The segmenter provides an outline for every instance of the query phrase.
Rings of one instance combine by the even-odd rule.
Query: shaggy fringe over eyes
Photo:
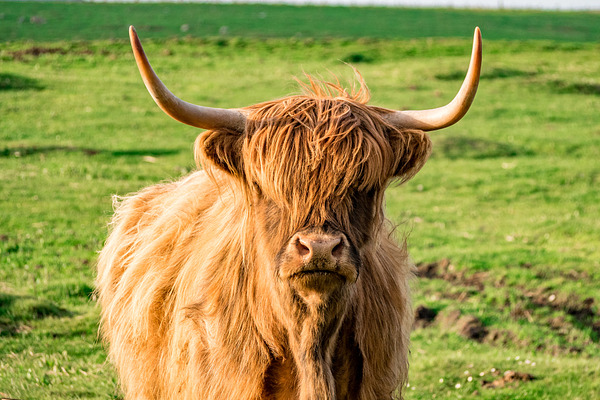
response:
[[[252,191],[258,187],[262,195],[276,203],[290,218],[294,226],[302,225],[310,216],[311,224],[320,225],[326,221],[334,208],[339,215],[341,202],[347,201],[349,193],[356,191],[364,192],[374,190],[376,196],[386,187],[392,177],[396,176],[403,182],[413,176],[424,164],[430,152],[430,140],[423,131],[403,131],[389,124],[384,116],[393,111],[366,105],[370,98],[370,93],[360,74],[355,70],[357,84],[349,92],[336,79],[335,83],[320,81],[307,74],[308,84],[296,79],[303,90],[302,94],[247,107],[249,112],[244,139],[239,149],[246,188]],[[230,134],[223,132],[222,138],[227,141]],[[210,141],[199,138],[198,145]],[[225,165],[226,170],[233,171],[232,165]],[[204,162],[201,150],[197,159]],[[208,131],[204,137],[211,135]],[[307,209],[309,203],[313,208]]]
[[[397,154],[396,136],[400,136],[396,128],[387,123],[383,116],[391,111],[365,105],[370,100],[370,94],[360,74],[356,72],[359,88],[348,91],[338,83],[322,82],[308,76],[308,83],[299,82],[304,91],[303,95],[294,96],[249,107],[250,115],[246,131],[248,135],[243,147],[246,179],[256,183],[266,196],[293,215],[305,209],[307,204],[314,205],[313,213],[338,207],[341,201],[347,198],[349,191],[383,190],[394,173],[403,154]],[[322,223],[327,215],[319,215],[317,223]]]

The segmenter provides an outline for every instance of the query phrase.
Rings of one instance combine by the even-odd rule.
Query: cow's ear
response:
[[[197,165],[202,165],[206,170],[212,166],[216,167],[229,174],[239,177],[243,176],[243,164],[242,151],[243,135],[236,131],[224,130],[210,130],[204,132],[197,137],[195,144],[195,157]]]
[[[412,178],[423,166],[429,157],[432,145],[429,137],[427,133],[421,130],[406,129],[402,130],[395,130],[390,133],[390,140],[397,160],[393,175],[404,182]]]

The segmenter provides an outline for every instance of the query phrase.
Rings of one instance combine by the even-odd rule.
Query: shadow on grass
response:
[[[600,83],[582,83],[566,82],[562,80],[555,80],[548,82],[551,89],[558,93],[565,94],[571,94],[594,95],[600,95]]]
[[[50,301],[45,299],[40,299],[30,296],[19,295],[2,292],[0,292],[0,337],[5,336],[12,336],[31,329],[27,326],[27,322],[48,318],[72,317],[73,313],[66,309],[61,307]]]
[[[40,84],[38,80],[20,75],[13,74],[9,73],[0,73],[0,91],[17,90],[41,90],[45,87]]]
[[[352,53],[342,58],[342,61],[346,63],[354,64],[361,63],[371,63],[375,60],[375,56],[373,54],[369,54],[362,52],[358,52],[356,53]]]
[[[117,157],[128,156],[159,156],[172,155],[180,153],[180,150],[172,149],[146,149],[124,150],[111,150],[88,148],[72,146],[35,146],[23,147],[7,147],[0,150],[0,157],[24,157],[39,154],[45,154],[53,152],[81,152],[89,156],[100,154]]]
[[[461,137],[444,137],[435,142],[435,153],[450,159],[462,159],[466,158],[475,159],[482,159],[506,157],[526,156],[535,155],[533,151],[522,146],[514,146],[510,144],[502,142],[498,142],[484,139]]]
[[[82,299],[95,300],[94,289],[92,286],[85,282],[73,280],[69,280],[58,283],[50,284],[40,292],[46,297],[52,299]]]
[[[528,71],[510,68],[495,68],[483,72],[480,77],[481,80],[485,80],[502,79],[518,77],[531,77],[536,75],[537,73],[532,71]],[[465,76],[465,71],[461,70],[457,70],[445,74],[441,74],[435,75],[435,78],[439,80],[449,81],[458,80],[463,80]]]

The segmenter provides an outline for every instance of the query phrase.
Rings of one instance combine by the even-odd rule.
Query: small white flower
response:
[[[473,380],[472,376],[469,376],[467,379],[468,382],[471,382]]]
[[[439,383],[443,383],[444,381],[443,377],[442,379],[441,377],[439,380]]]
[[[496,369],[495,368],[491,368],[491,370],[490,370],[492,373],[496,371]]]
[[[461,388],[461,384],[459,383],[458,382],[455,386],[456,389],[460,389]]]
[[[479,376],[483,377],[485,374],[485,372],[481,372],[480,371]]]

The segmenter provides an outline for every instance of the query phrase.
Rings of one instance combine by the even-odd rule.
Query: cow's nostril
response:
[[[304,244],[300,238],[297,238],[296,242],[295,243],[298,254],[303,257],[310,254],[311,252],[309,245]]]
[[[344,249],[345,246],[343,241],[340,239],[339,243],[333,248],[331,252],[332,256],[336,259],[338,259],[342,256]]]

